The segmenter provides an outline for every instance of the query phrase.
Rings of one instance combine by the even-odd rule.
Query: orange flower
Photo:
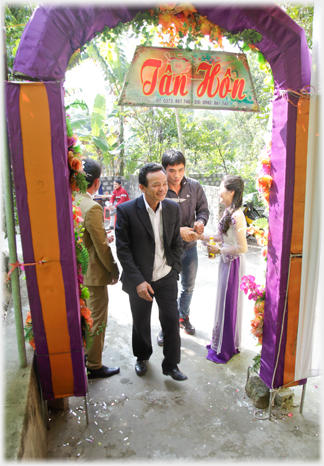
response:
[[[93,320],[90,316],[90,318],[86,319],[86,322],[89,326],[91,330],[93,326]]]
[[[262,335],[258,337],[258,340],[259,344],[262,344],[262,339],[263,339]]]
[[[81,297],[79,301],[80,301],[80,307],[81,307],[85,306],[85,302]]]
[[[186,22],[186,17],[181,13],[180,17],[176,16],[173,17],[173,22],[175,26],[178,30],[182,30],[184,31],[185,29],[183,24]]]
[[[91,317],[91,313],[90,309],[85,306],[84,305],[81,309],[81,315],[87,320]]]
[[[196,8],[193,5],[189,4],[181,3],[183,4],[180,4],[174,8],[177,13],[182,12],[183,12],[186,17],[187,17],[191,14],[197,12]]]
[[[260,162],[263,166],[264,165],[270,166],[270,156],[266,155],[264,155],[260,157]]]
[[[270,192],[268,189],[267,191],[263,193],[263,196],[266,202],[269,204],[269,200]]]
[[[254,312],[258,314],[262,314],[264,311],[264,309],[265,301],[263,300],[255,304],[254,308]]]
[[[73,179],[72,177],[71,186],[72,191],[77,191],[77,192],[81,189],[76,185],[76,181],[74,177]]]
[[[82,169],[82,161],[78,158],[80,157],[75,156],[71,156],[68,158],[68,162],[72,170],[79,171]]]
[[[211,32],[214,25],[210,21],[205,18],[203,18],[201,22],[200,30],[203,35],[210,35]]]
[[[25,324],[28,325],[26,324],[31,324],[32,321],[31,317],[31,313],[29,310],[27,313]]]
[[[253,44],[248,44],[248,45],[251,50],[255,50],[258,51],[259,49]]]
[[[29,343],[35,351],[36,348],[35,347],[35,342],[33,337],[30,341],[29,339]]]
[[[266,246],[268,243],[267,239],[264,237],[259,236],[257,239],[257,244],[261,246]]]
[[[268,254],[268,251],[266,247],[262,250],[262,255],[264,259],[266,259]]]
[[[159,15],[159,24],[161,24],[164,29],[167,30],[173,23],[173,18],[174,18],[172,14],[168,13],[163,13]]]
[[[173,10],[175,8],[176,4],[177,3],[165,3],[163,4],[159,4],[158,7],[161,11],[168,10]]]
[[[270,188],[272,184],[272,180],[273,180],[271,176],[269,175],[264,175],[259,178],[258,179],[258,186],[263,189],[265,190]]]

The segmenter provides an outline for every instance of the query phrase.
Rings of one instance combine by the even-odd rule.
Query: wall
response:
[[[208,233],[216,232],[217,228],[218,220],[222,214],[223,210],[223,206],[220,206],[218,200],[218,188],[224,175],[225,174],[215,174],[208,176],[197,174],[192,174],[188,177],[199,180],[205,192],[207,199],[210,212],[210,218],[205,231]],[[126,181],[125,177],[119,177],[122,181],[122,185],[128,192],[130,199],[133,199],[137,197],[141,194],[138,184],[138,175],[130,175]],[[113,177],[102,177],[101,181],[103,188],[103,192],[111,193],[113,189]]]

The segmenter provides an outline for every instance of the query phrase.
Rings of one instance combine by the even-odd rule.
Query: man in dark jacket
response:
[[[122,277],[123,290],[129,294],[130,303],[133,320],[132,342],[134,354],[137,358],[135,369],[137,375],[142,376],[147,372],[147,363],[152,353],[151,331],[150,324],[153,296],[156,300],[159,308],[159,317],[164,334],[164,341],[162,369],[164,375],[169,375],[175,380],[181,381],[188,379],[179,369],[177,365],[180,361],[180,345],[179,322],[177,304],[177,281],[181,268],[182,242],[180,234],[180,213],[178,205],[169,200],[165,200],[168,187],[165,171],[161,164],[149,163],[142,167],[139,174],[139,186],[144,195],[117,206],[116,239],[117,255],[123,268]]]
[[[168,183],[168,191],[166,197],[177,203],[180,208],[180,233],[183,240],[182,268],[181,277],[181,290],[178,303],[180,327],[184,329],[185,333],[192,335],[195,333],[195,328],[191,323],[189,319],[190,309],[190,305],[194,289],[198,266],[197,243],[197,237],[203,233],[209,218],[209,212],[206,196],[199,182],[193,179],[185,177],[185,158],[181,151],[173,149],[169,149],[164,152],[162,156],[162,164],[166,171]],[[158,344],[163,347],[163,332],[162,329],[157,338]]]

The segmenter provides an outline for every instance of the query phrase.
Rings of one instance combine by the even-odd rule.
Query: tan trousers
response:
[[[108,289],[107,285],[101,286],[89,286],[87,285],[90,295],[86,302],[87,307],[91,310],[92,314],[93,322],[92,334],[95,334],[99,329],[102,324],[107,324],[108,310]],[[93,344],[87,353],[88,358],[87,365],[88,369],[100,369],[102,366],[102,354],[104,346],[105,332],[105,328],[101,333],[93,338]]]

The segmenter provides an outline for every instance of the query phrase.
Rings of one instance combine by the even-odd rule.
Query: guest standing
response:
[[[85,159],[83,163],[84,171],[88,185],[86,194],[78,193],[75,198],[74,204],[80,207],[82,214],[84,230],[83,242],[89,253],[89,265],[84,279],[84,283],[88,288],[90,295],[86,302],[87,307],[91,310],[93,321],[92,334],[97,333],[101,326],[107,325],[108,309],[108,291],[107,284],[112,285],[118,283],[119,273],[118,268],[109,245],[110,240],[106,233],[104,226],[103,210],[101,206],[93,200],[94,195],[99,190],[101,169],[99,163],[91,159]],[[88,351],[87,357],[88,379],[109,377],[120,372],[120,367],[107,367],[102,364],[102,354],[104,346],[105,333],[105,329],[93,337],[93,344]]]
[[[246,231],[246,222],[241,208],[244,186],[244,182],[240,176],[228,175],[223,178],[219,191],[220,202],[225,205],[224,213],[218,225],[218,233],[213,236],[216,245],[207,245],[208,253],[219,254],[218,282],[214,323],[211,342],[207,347],[208,351],[207,359],[217,363],[226,363],[235,354],[239,352],[241,337],[241,332],[243,301],[244,294],[240,289],[241,278],[245,272],[245,254],[247,250]],[[209,235],[201,235],[201,239],[206,243],[209,239]]]
[[[114,228],[116,223],[116,213],[112,213],[112,212],[116,212],[117,205],[118,205],[129,200],[129,196],[127,192],[121,185],[121,183],[122,183],[120,179],[115,179],[114,182],[114,189],[108,207],[110,210],[110,221],[109,228],[110,230]]]
[[[153,297],[155,297],[159,310],[159,317],[164,335],[164,340],[162,368],[163,374],[171,376],[175,380],[180,381],[188,379],[179,369],[177,365],[180,361],[180,338],[179,321],[177,305],[177,280],[181,270],[182,240],[180,234],[180,214],[179,207],[175,202],[165,199],[168,187],[166,174],[162,165],[154,163],[148,163],[141,168],[139,175],[139,186],[144,195],[130,201],[117,206],[116,239],[117,254],[123,269],[122,276],[123,290],[128,293],[133,320],[132,338],[133,352],[136,358],[135,369],[137,375],[142,376],[146,374],[148,368],[147,363],[152,353],[151,329],[150,325]]]
[[[195,328],[189,320],[191,299],[193,295],[198,267],[197,238],[204,232],[204,228],[208,221],[209,217],[209,213],[207,199],[204,190],[198,181],[185,176],[185,167],[186,161],[184,156],[180,150],[174,149],[167,149],[162,156],[162,164],[166,171],[168,184],[168,191],[166,197],[174,202],[178,203],[180,208],[180,232],[183,242],[183,251],[181,260],[182,264],[180,297],[178,299],[178,304],[180,328],[183,328],[185,333],[191,335],[195,334]],[[158,346],[163,346],[163,331],[161,330],[157,337]]]

